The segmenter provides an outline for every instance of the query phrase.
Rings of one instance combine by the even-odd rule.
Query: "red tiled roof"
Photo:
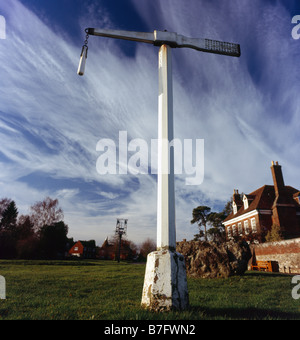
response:
[[[266,185],[245,196],[249,198],[249,207],[245,210],[243,204],[236,214],[231,213],[224,221],[225,222],[254,210],[271,210],[275,200],[275,191],[274,186]],[[299,191],[291,186],[285,186],[285,196],[288,197],[293,198],[293,195]],[[300,205],[293,199],[288,201],[298,206]]]
[[[295,198],[299,197],[300,195],[300,191],[299,191],[293,194],[294,199]]]

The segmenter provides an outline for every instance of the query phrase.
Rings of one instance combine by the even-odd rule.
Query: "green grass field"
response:
[[[292,287],[291,276],[276,274],[252,272],[248,272],[243,276],[224,279],[188,279],[188,283],[190,302],[190,309],[182,312],[173,312],[157,314],[144,310],[140,308],[145,269],[145,264],[133,264],[102,261],[0,261],[0,274],[6,278],[6,286],[7,300],[0,300],[0,320],[13,320],[17,319],[28,320],[94,320],[196,320],[219,319],[300,319],[300,300],[294,300],[291,295]]]

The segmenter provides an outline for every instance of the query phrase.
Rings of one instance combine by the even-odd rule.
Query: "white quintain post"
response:
[[[174,149],[169,147],[170,143],[173,139],[174,132],[173,121],[173,100],[172,77],[172,64],[171,47],[167,45],[162,45],[159,51],[159,99],[158,122],[158,190],[157,213],[157,250],[148,255],[142,300],[142,306],[150,310],[159,311],[174,309],[183,309],[187,308],[189,303],[188,296],[186,273],[184,257],[176,251],[175,202],[174,173]]]
[[[171,47],[166,45],[162,45],[159,51],[159,91],[158,130],[158,184],[157,207],[157,245],[158,249],[170,249],[175,250],[176,246],[175,209],[174,169],[174,149],[169,147],[170,143],[174,138],[173,115],[173,100],[172,77],[172,64]]]
[[[203,52],[240,57],[240,46],[236,44],[206,39],[189,38],[176,33],[156,30],[152,33],[89,28],[86,29],[87,37],[82,50],[78,73],[83,76],[87,54],[87,40],[89,35],[99,36],[148,43],[160,46],[159,55],[159,106],[158,129],[158,187],[157,220],[157,251],[148,254],[142,299],[142,307],[157,311],[187,308],[189,304],[184,256],[176,252],[175,202],[174,175],[174,149],[170,147],[170,143],[173,139],[173,104],[171,48],[190,48]]]

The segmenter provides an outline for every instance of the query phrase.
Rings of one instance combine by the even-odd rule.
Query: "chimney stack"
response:
[[[238,209],[243,205],[243,203],[240,196],[239,191],[238,189],[234,189],[233,199],[233,203],[234,201]]]
[[[279,165],[277,161],[276,164],[273,160],[272,163],[271,170],[274,184],[275,194],[277,198],[279,195],[284,193],[285,186],[283,177],[282,172],[281,165]]]

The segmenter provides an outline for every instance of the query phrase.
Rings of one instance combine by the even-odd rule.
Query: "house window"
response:
[[[242,224],[240,221],[238,224],[238,234],[241,235],[243,234]]]
[[[257,232],[256,222],[255,218],[252,218],[251,221],[252,232],[255,233]]]
[[[76,247],[75,246],[74,251],[78,251],[78,247]]]
[[[245,194],[243,199],[244,207],[245,211],[247,208],[248,210],[249,204],[248,200]]]
[[[245,222],[244,220],[244,226],[245,234],[248,235],[249,233],[249,224],[247,219]]]
[[[237,214],[237,206],[235,202],[233,202],[233,213],[236,214]]]
[[[236,236],[237,234],[237,230],[236,225],[233,225],[232,228],[233,232],[233,236]]]
[[[227,234],[228,238],[231,238],[232,236],[231,228],[229,225],[227,228]]]

